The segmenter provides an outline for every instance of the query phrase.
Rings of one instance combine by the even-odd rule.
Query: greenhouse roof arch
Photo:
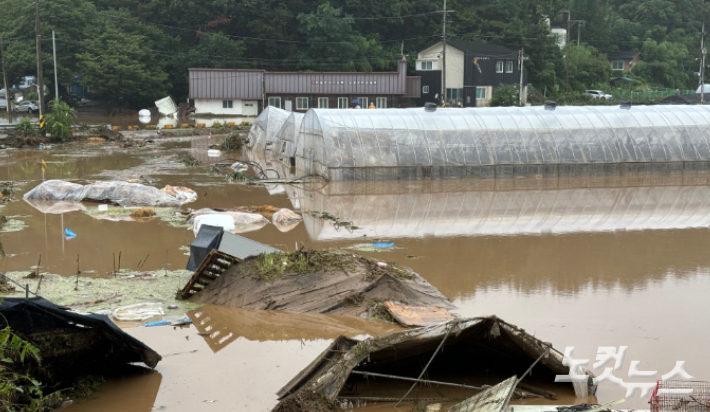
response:
[[[288,117],[290,112],[271,106],[267,106],[255,120],[249,132],[247,146],[250,147],[258,146],[265,147],[268,143],[272,143],[276,141],[276,137],[282,126]]]
[[[308,164],[313,163],[311,172],[322,174],[334,180],[349,180],[331,172],[335,169],[400,168],[483,166],[635,163],[710,161],[710,108],[703,106],[665,106],[635,106],[627,110],[614,106],[565,106],[550,110],[540,107],[448,108],[429,112],[421,108],[356,110],[312,109],[307,112],[301,124],[300,140],[303,147],[296,152]]]

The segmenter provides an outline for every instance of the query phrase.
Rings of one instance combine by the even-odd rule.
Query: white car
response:
[[[28,101],[23,101],[15,106],[14,110],[18,112],[27,112],[30,114],[35,113],[39,113],[39,104],[37,101],[33,101],[27,100]]]
[[[614,97],[613,96],[609,94],[605,94],[603,91],[597,90],[587,90],[584,92],[584,96],[585,95],[592,98],[603,99],[610,100]]]

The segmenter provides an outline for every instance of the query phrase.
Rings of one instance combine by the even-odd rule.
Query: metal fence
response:
[[[678,94],[684,95],[689,94],[694,94],[694,90],[660,89],[656,90],[644,91],[620,91],[612,92],[612,95],[616,98],[623,100],[628,100],[632,101],[637,100],[660,99],[673,95]]]

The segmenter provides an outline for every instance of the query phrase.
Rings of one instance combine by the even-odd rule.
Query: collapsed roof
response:
[[[393,301],[416,306],[432,306],[450,309],[455,308],[445,296],[415,272],[391,263],[386,264],[371,258],[336,249],[313,251],[279,252],[250,257],[230,267],[195,296],[197,302],[239,308],[263,310],[285,310],[304,313],[327,313],[357,316],[370,313],[382,302]]]
[[[563,355],[549,344],[538,339],[517,327],[492,316],[455,320],[445,323],[367,339],[359,342],[342,336],[335,340],[325,351],[278,392],[280,403],[272,410],[276,412],[318,410],[329,410],[328,405],[335,405],[340,398],[352,400],[366,397],[370,399],[382,393],[400,398],[421,373],[424,365],[431,361],[426,372],[428,382],[446,382],[457,385],[473,382],[489,385],[497,383],[514,374],[520,377],[539,358],[539,363],[532,368],[531,374],[545,382],[554,382],[554,375],[567,375],[570,367],[563,365]],[[583,368],[580,373],[590,376],[588,382],[572,384],[575,397],[586,397],[595,393],[597,387],[592,383],[593,373]],[[548,391],[525,385],[523,391],[517,390],[518,395],[528,392],[550,395]],[[399,387],[391,385],[377,387],[385,382],[404,383]],[[558,384],[554,388],[567,389],[569,384]]]

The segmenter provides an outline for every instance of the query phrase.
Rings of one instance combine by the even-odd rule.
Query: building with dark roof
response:
[[[421,96],[418,102],[419,107],[428,102],[446,102],[448,106],[460,106],[465,107],[488,106],[492,97],[494,88],[502,84],[520,84],[520,70],[518,53],[498,44],[465,41],[456,39],[448,39],[445,57],[444,52],[443,41],[439,41],[418,53],[416,65],[416,74],[421,77]],[[446,93],[442,92],[444,58],[446,65]],[[527,80],[527,71],[523,71],[524,96],[526,96]]]
[[[410,107],[415,99],[419,97],[420,88],[420,78],[416,76],[407,76],[407,60],[403,57],[398,62],[398,71],[392,72],[272,72],[263,70],[235,69],[211,69],[193,68],[189,69],[189,96],[194,105],[196,114],[256,116],[267,105],[290,111],[304,112],[310,108],[324,108],[347,109],[356,99],[362,108],[367,108],[371,102],[378,108]]]
[[[607,59],[611,64],[612,70],[616,71],[631,72],[635,66],[638,62],[642,60],[642,53],[639,51],[622,51],[618,52],[611,52],[607,53]]]

